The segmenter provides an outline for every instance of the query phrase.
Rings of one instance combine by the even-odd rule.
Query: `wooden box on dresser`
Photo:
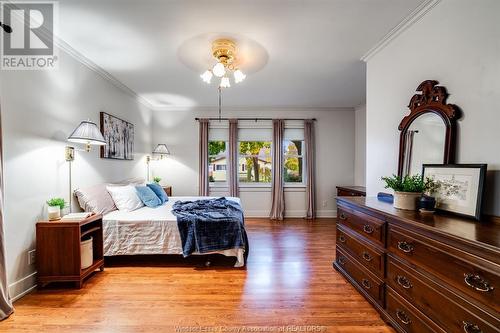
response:
[[[431,332],[450,333],[456,332],[477,333],[500,332],[500,224],[493,220],[477,221],[446,215],[421,214],[417,212],[396,210],[389,204],[370,197],[345,198],[337,198],[338,210],[335,268],[379,311],[383,319],[390,323],[398,332],[419,333]]]

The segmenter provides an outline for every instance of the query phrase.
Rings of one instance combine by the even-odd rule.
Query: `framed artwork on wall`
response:
[[[134,125],[128,122],[104,112],[100,112],[100,128],[106,142],[106,146],[101,146],[101,158],[124,160],[134,160]]]
[[[481,216],[481,210],[487,164],[423,164],[423,170],[422,174],[424,179],[428,177],[437,182],[439,186],[435,193],[436,203],[436,209],[449,212],[462,216],[474,218],[479,220]]]

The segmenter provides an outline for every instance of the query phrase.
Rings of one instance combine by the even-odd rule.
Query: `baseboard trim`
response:
[[[244,213],[245,217],[252,218],[269,218],[269,211],[259,210],[245,210]],[[336,218],[336,210],[320,210],[316,212],[316,218]],[[305,210],[293,210],[291,211],[285,211],[285,218],[304,218],[306,213]]]
[[[8,286],[9,290],[9,294],[13,303],[18,300],[35,289],[37,286],[36,280],[36,276],[37,272],[33,272],[27,276],[13,283]]]

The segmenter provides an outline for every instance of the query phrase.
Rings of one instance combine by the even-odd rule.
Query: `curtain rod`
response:
[[[278,118],[253,118],[247,117],[243,117],[245,118],[204,118],[202,119],[227,121],[231,119],[241,120],[254,121],[271,121]],[[318,119],[314,118],[307,119],[305,118],[279,118],[280,119],[287,121],[291,121],[296,120],[294,121],[306,120],[310,120],[315,121]],[[203,118],[200,118],[196,117],[195,120],[198,121]]]

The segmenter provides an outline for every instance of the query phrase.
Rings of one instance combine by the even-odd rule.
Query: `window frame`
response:
[[[304,139],[300,140],[296,140],[289,138],[284,138],[283,141],[301,141],[301,146],[302,144],[301,150],[301,154],[294,155],[286,154],[285,150],[284,150],[282,158],[283,164],[283,176],[284,178],[285,170],[285,161],[286,157],[295,157],[302,158],[302,181],[300,182],[286,182],[283,178],[284,187],[296,187],[301,188],[306,186],[307,168],[307,164],[305,160],[305,151],[306,147]]]
[[[269,156],[271,160],[271,178],[272,176],[272,171],[274,167],[272,159],[272,150],[274,145],[272,141],[266,140],[240,140],[238,137],[238,148],[237,146],[238,152],[238,165],[239,167],[239,162],[241,158],[254,157],[258,157],[258,155],[254,155],[242,154],[240,152],[240,142],[270,142],[270,150],[271,152]],[[272,179],[268,182],[240,182],[239,175],[240,169],[238,166],[238,172],[237,179],[239,188],[272,188]]]
[[[210,146],[210,142],[225,142],[225,148],[224,155],[226,159],[226,171],[225,169],[226,175],[226,180],[222,182],[211,182],[209,177],[209,188],[227,188],[229,187],[228,178],[228,167],[227,167],[229,148],[229,144],[228,140],[209,140],[208,143]],[[217,156],[221,156],[220,154],[218,155],[208,155],[208,166],[210,170],[210,158],[213,157]],[[215,171],[217,170],[213,170],[211,171]]]

